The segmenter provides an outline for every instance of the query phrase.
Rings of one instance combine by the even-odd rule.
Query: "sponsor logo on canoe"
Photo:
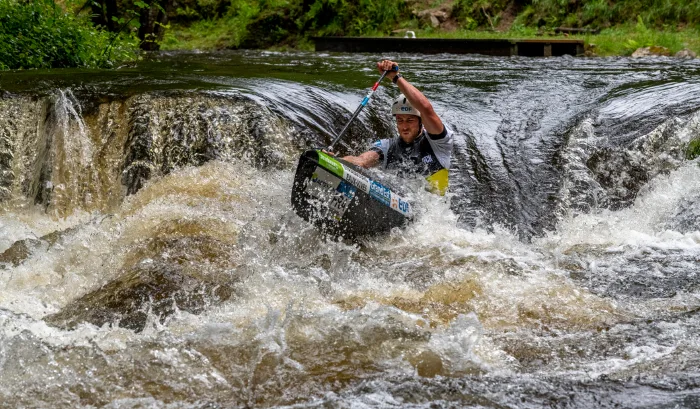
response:
[[[355,186],[364,192],[369,193],[370,185],[370,180],[366,177],[360,174],[349,169],[345,169],[345,173],[344,178],[351,184]]]
[[[305,190],[310,197],[309,202],[314,210],[315,217],[326,218],[330,218],[340,221],[355,196],[356,188],[340,178],[321,167],[317,166],[311,177],[308,181]]]
[[[391,191],[386,187],[376,182],[372,181],[370,185],[370,189],[369,193],[372,197],[390,207],[391,199]]]
[[[338,176],[343,177],[344,173],[344,168],[342,164],[335,159],[328,155],[318,151],[319,159],[319,164],[326,169]]]
[[[329,189],[334,190],[339,186],[341,179],[322,168],[317,166],[311,177],[311,182],[325,186]]]
[[[337,220],[341,220],[344,214],[352,200],[344,195],[337,194],[330,197],[330,199],[327,204],[330,210],[330,214],[333,218]]]
[[[409,215],[410,211],[410,204],[401,197],[397,195],[392,193],[391,198],[391,208],[400,212],[405,215]]]
[[[337,191],[341,193],[346,197],[350,199],[354,198],[357,188],[346,181],[342,180],[344,181],[341,181],[337,188]]]

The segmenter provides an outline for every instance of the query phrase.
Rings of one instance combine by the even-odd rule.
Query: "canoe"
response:
[[[411,220],[411,204],[392,188],[369,177],[356,166],[318,150],[308,150],[300,156],[293,185],[291,199],[293,209],[301,217],[314,225],[325,234],[344,237],[355,237],[385,233],[395,227],[401,227]]]

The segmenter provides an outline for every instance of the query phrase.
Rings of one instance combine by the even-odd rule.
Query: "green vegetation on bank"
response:
[[[555,29],[564,27],[584,30],[566,37],[586,40],[589,55],[631,55],[637,48],[653,46],[665,47],[662,51],[672,54],[682,49],[689,49],[700,55],[700,1],[672,0],[27,0],[0,0],[0,69],[79,67],[106,67],[138,57],[138,50],[177,49],[277,49],[281,48],[312,49],[312,36],[385,36],[412,29],[419,37],[485,38],[527,38],[540,37],[563,38]]]
[[[104,30],[94,27],[87,16],[67,12],[53,1],[47,0],[21,1],[17,0],[0,0],[0,69],[87,67],[108,67],[117,62],[135,58],[136,42],[127,36],[111,34]]]
[[[668,31],[685,26],[697,28],[700,23],[700,2],[684,0],[532,0],[528,1],[496,0],[489,1],[477,0],[455,0],[457,18],[463,19],[470,29],[492,25],[497,26],[503,17],[514,16],[513,24],[517,26],[530,27],[570,27],[602,29],[620,25],[634,24],[640,19],[650,27]]]
[[[183,0],[170,18],[173,24],[161,44],[166,49],[277,48],[281,47],[309,49],[313,46],[309,39],[313,36],[386,36],[399,29],[414,30],[419,37],[485,38],[531,38],[535,37],[572,38],[585,40],[591,53],[597,55],[629,55],[641,47],[655,46],[666,47],[671,54],[686,48],[700,54],[700,3],[677,0],[491,0],[187,0]],[[581,28],[596,32],[566,35],[553,33],[556,27]]]
[[[496,39],[501,38],[517,39],[534,38],[573,39],[584,40],[590,53],[599,56],[624,56],[629,55],[639,48],[655,46],[667,48],[670,56],[684,49],[689,49],[700,55],[700,30],[692,28],[685,28],[677,30],[652,29],[639,21],[635,24],[626,24],[604,29],[596,34],[587,33],[566,35],[562,34],[556,34],[550,30],[539,28],[519,26],[515,26],[504,32],[459,29],[449,32],[433,29],[416,30],[417,36],[428,38]]]
[[[176,27],[167,34],[162,44],[164,48],[266,48],[275,46],[302,47],[306,44],[311,36],[322,36],[361,35],[385,33],[401,22],[411,20],[411,11],[405,1],[373,0],[190,0],[183,2],[184,7],[177,8],[173,20],[177,23]]]

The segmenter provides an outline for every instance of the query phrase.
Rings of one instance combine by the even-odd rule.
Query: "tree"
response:
[[[125,30],[135,29],[140,42],[140,48],[149,51],[159,50],[159,42],[162,38],[168,23],[168,16],[174,9],[174,0],[152,0],[148,1],[134,0],[88,0],[85,6],[89,5],[93,13],[93,23],[104,28],[113,33],[119,33]]]

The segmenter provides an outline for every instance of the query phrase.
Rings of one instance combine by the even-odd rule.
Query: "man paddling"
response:
[[[443,195],[448,185],[448,176],[453,148],[453,133],[446,128],[425,95],[407,81],[399,72],[397,63],[389,60],[384,60],[376,63],[380,72],[388,71],[386,77],[399,87],[401,94],[392,103],[392,113],[395,117],[399,136],[377,141],[371,149],[357,156],[344,156],[343,160],[361,167],[370,168],[381,164],[384,169],[397,169],[401,172],[413,172],[426,176],[434,191]]]

